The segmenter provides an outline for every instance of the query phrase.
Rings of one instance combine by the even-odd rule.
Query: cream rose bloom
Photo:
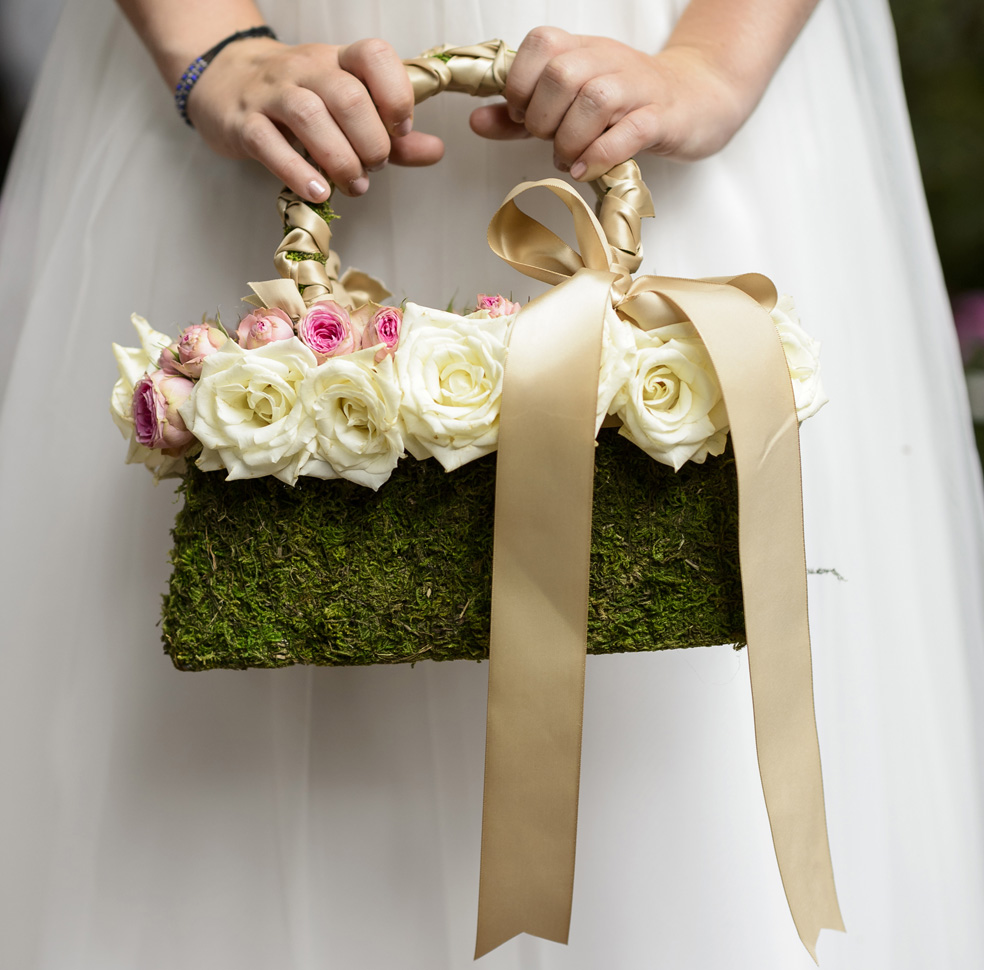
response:
[[[819,367],[820,344],[802,329],[791,295],[781,295],[771,314],[782,343],[791,379],[797,416],[801,423],[816,413],[828,401],[820,378]]]
[[[405,308],[399,348],[395,357],[398,377],[403,396],[401,415],[405,447],[414,457],[421,459],[434,456],[448,472],[497,448],[504,361],[509,333],[515,314],[492,318],[484,311],[466,317],[409,303]]]
[[[611,413],[610,408],[612,402],[631,374],[636,350],[632,333],[633,325],[619,317],[610,304],[606,312],[603,328],[595,432],[597,434],[607,414]],[[497,312],[484,307],[465,315],[465,320],[494,320]],[[521,309],[521,304],[502,302],[507,305]],[[512,311],[514,317],[519,309]]]
[[[187,470],[184,457],[174,458],[162,454],[160,450],[147,448],[139,443],[136,438],[132,407],[135,386],[142,377],[157,369],[160,353],[173,342],[170,337],[153,329],[144,318],[132,313],[131,320],[140,340],[140,348],[126,347],[113,343],[112,347],[120,375],[111,392],[110,409],[114,422],[129,443],[125,463],[142,463],[152,472],[156,482],[163,478],[179,477]]]
[[[197,465],[205,471],[224,469],[228,471],[227,480],[254,478],[271,475],[293,485],[308,454],[315,431],[314,422],[299,400],[299,387],[318,364],[313,352],[295,337],[248,350],[229,340],[220,350],[204,359],[201,378],[180,412],[187,426],[204,446]]]
[[[614,412],[614,402],[622,391],[633,372],[635,363],[636,347],[633,331],[637,329],[634,325],[618,316],[610,304],[604,319],[595,430],[597,434],[606,415]]]
[[[313,419],[315,427],[314,450],[301,469],[301,474],[328,479],[340,477],[377,490],[390,476],[404,452],[399,423],[400,392],[392,356],[384,356],[378,364],[374,364],[376,350],[374,346],[343,356],[331,358],[311,372],[300,386],[301,402]]]
[[[634,327],[632,335],[636,346],[634,369],[627,382],[612,402],[611,411],[618,414],[624,424],[619,433],[632,441],[655,459],[678,470],[687,461],[703,462],[708,454],[716,455],[723,452],[728,428],[727,417],[718,381],[706,349],[690,323],[681,323],[646,332]]]

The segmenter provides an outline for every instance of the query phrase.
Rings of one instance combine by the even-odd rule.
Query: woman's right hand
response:
[[[412,130],[413,91],[404,66],[393,48],[382,40],[369,39],[342,46],[315,44],[291,46],[263,37],[234,42],[219,53],[193,88],[187,104],[188,114],[199,134],[213,150],[227,157],[256,159],[299,195],[313,202],[325,201],[329,190],[317,165],[345,195],[362,195],[369,187],[368,173],[379,169],[389,160],[402,165],[429,165],[441,160],[444,148],[440,138]],[[305,148],[312,161],[305,159],[298,146]]]

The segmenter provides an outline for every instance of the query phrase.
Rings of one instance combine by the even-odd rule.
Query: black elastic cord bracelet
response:
[[[182,75],[175,88],[175,104],[180,115],[189,126],[193,126],[187,114],[187,103],[190,92],[201,75],[217,54],[230,44],[239,40],[260,37],[266,37],[276,40],[276,36],[273,30],[267,26],[258,26],[234,33],[218,43],[193,62]]]

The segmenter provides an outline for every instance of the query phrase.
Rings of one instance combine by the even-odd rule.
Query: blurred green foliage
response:
[[[898,37],[902,71],[926,192],[946,280],[952,292],[984,288],[984,0],[890,0]]]

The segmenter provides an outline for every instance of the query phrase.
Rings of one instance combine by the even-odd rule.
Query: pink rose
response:
[[[132,407],[136,439],[141,445],[153,449],[159,449],[169,457],[180,457],[196,439],[187,428],[178,410],[187,399],[194,387],[193,381],[184,377],[168,374],[162,370],[157,370],[140,378],[134,388]]]
[[[253,311],[240,321],[237,330],[239,345],[246,349],[254,349],[279,340],[289,339],[294,336],[294,329],[290,318],[285,311],[278,308],[264,308]]]
[[[312,350],[321,362],[333,357],[351,353],[359,348],[361,343],[361,332],[354,327],[348,311],[343,307],[331,300],[322,300],[311,305],[299,322],[297,330],[300,340]]]
[[[517,312],[522,308],[520,304],[506,300],[502,295],[496,295],[492,296],[484,294],[479,294],[477,300],[476,311],[487,310],[492,318],[510,315]]]
[[[387,355],[393,355],[398,345],[402,320],[402,312],[399,308],[391,307],[381,307],[376,310],[362,336],[362,347],[367,348],[383,344],[374,357],[377,363]]]
[[[158,364],[169,375],[181,375],[196,380],[201,377],[202,363],[205,358],[220,348],[227,339],[226,335],[220,330],[204,323],[190,326],[183,331],[177,342],[168,347],[162,352]]]

